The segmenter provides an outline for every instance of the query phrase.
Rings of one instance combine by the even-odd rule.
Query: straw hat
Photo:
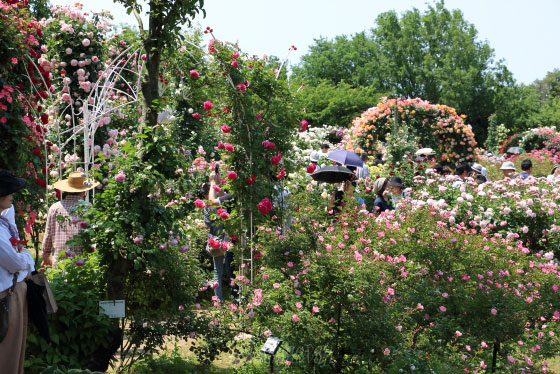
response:
[[[82,192],[90,190],[100,185],[100,183],[93,180],[87,180],[83,172],[71,172],[68,179],[61,180],[53,184],[54,188],[64,192]]]

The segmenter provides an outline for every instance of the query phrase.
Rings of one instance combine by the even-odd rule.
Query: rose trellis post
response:
[[[290,152],[292,139],[300,127],[299,114],[292,104],[293,97],[289,91],[288,82],[278,78],[279,67],[271,64],[264,60],[242,54],[236,45],[212,39],[208,46],[208,52],[212,56],[216,71],[224,78],[225,93],[221,108],[215,108],[214,104],[205,106],[215,125],[220,127],[223,136],[217,146],[225,163],[229,169],[227,175],[227,187],[236,195],[238,215],[231,218],[231,229],[239,238],[239,251],[242,272],[249,266],[249,278],[252,282],[254,274],[253,266],[254,250],[253,240],[255,226],[271,219],[275,212],[282,216],[284,188],[283,180],[292,167],[286,157]],[[211,116],[217,113],[221,115]]]

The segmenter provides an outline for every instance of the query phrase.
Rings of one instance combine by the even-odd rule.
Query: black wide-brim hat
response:
[[[11,173],[7,171],[0,171],[0,197],[4,197],[20,190],[25,186],[27,180],[15,176]]]

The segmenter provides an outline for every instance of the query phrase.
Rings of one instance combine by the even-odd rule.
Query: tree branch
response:
[[[142,33],[144,32],[143,22],[137,8],[138,7],[136,2],[135,2],[132,8],[132,11],[138,23],[141,34]]]

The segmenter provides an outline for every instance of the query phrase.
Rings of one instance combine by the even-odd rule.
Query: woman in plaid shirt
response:
[[[62,200],[52,205],[49,209],[47,217],[46,228],[43,240],[43,262],[42,266],[55,266],[60,252],[64,252],[67,248],[66,242],[70,240],[79,232],[80,228],[78,224],[72,217],[72,212],[79,200],[84,199],[86,191],[90,190],[98,186],[100,182],[95,182],[87,180],[82,172],[71,172],[69,178],[55,183],[53,186],[63,192],[64,196]]]

